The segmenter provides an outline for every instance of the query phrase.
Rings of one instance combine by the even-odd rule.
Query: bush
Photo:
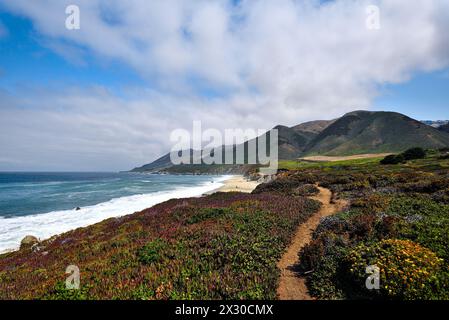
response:
[[[161,255],[163,251],[167,248],[167,243],[164,241],[160,239],[156,239],[156,240],[150,242],[140,249],[138,253],[139,261],[142,263],[149,265],[153,263],[157,262],[161,259]]]
[[[306,280],[307,286],[311,295],[320,299],[327,299],[325,300],[335,299],[339,300],[348,298],[346,287],[345,283],[349,282],[343,274],[340,261],[342,260],[341,256],[344,252],[345,248],[335,247],[334,253],[323,256],[314,272]]]
[[[353,208],[359,208],[368,213],[377,213],[384,212],[389,205],[390,199],[391,198],[384,196],[386,195],[378,194],[372,194],[365,197],[361,198],[354,199],[351,204]]]
[[[63,301],[72,300],[87,300],[88,298],[88,294],[89,286],[85,286],[80,288],[81,289],[68,289],[66,288],[66,284],[64,282],[58,281],[52,291],[49,294],[42,297],[46,300],[65,300]]]
[[[441,178],[443,179],[429,180],[421,181],[409,183],[405,184],[401,189],[406,192],[425,193],[429,193],[429,194],[437,192],[449,188],[449,180],[446,178]]]
[[[194,224],[210,219],[216,218],[224,215],[231,212],[230,210],[223,208],[205,208],[203,209],[202,209],[196,214],[189,218],[187,221],[188,224]]]
[[[308,244],[298,253],[299,261],[301,261],[300,265],[297,266],[300,271],[305,271],[305,272],[314,270],[319,264],[323,258],[323,256],[325,253],[325,248],[322,239],[318,239],[312,241]]]
[[[381,164],[386,165],[393,164],[397,164],[404,163],[405,161],[405,159],[403,155],[401,154],[397,155],[389,155],[384,158],[384,159],[380,161]]]
[[[300,186],[295,189],[293,194],[299,196],[311,196],[316,195],[319,193],[319,189],[314,185],[310,184],[306,184],[301,186]]]
[[[347,297],[344,289],[346,287],[345,282],[347,282],[346,275],[342,270],[342,262],[347,254],[348,243],[346,239],[327,231],[323,231],[319,235],[315,233],[318,237],[303,248],[298,254],[300,263],[294,267],[300,273],[307,273],[307,277],[306,281],[310,294],[321,299],[343,299]]]
[[[438,258],[434,252],[411,241],[405,240],[388,239],[369,245],[362,243],[349,252],[347,259],[349,263],[349,274],[355,277],[358,286],[369,295],[379,295],[385,298],[416,299],[424,299],[437,298],[432,295],[438,294],[438,291],[432,292],[439,282],[438,277],[443,263],[442,259]],[[367,276],[366,271],[366,266],[376,265],[380,270],[380,290],[375,290],[369,291],[364,288]]]
[[[419,148],[413,148],[409,149],[402,153],[397,155],[389,155],[387,156],[382,160],[379,162],[384,165],[393,164],[398,164],[407,162],[409,160],[421,159],[425,158],[427,152],[423,149],[418,147]]]
[[[403,156],[405,160],[410,160],[421,159],[425,158],[426,154],[426,152],[424,149],[417,147],[418,148],[413,148],[409,149],[402,153]]]

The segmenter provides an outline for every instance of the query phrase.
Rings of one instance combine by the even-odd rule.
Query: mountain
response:
[[[311,135],[310,133],[279,125],[274,128],[278,130],[278,142],[279,140],[278,149],[278,155],[280,159],[294,159],[298,157],[298,154],[300,154],[311,140],[313,139],[315,135]]]
[[[146,164],[140,167],[137,167],[131,170],[133,172],[150,172],[157,171],[171,167],[172,165],[170,158],[170,153],[167,154],[148,164]]]
[[[320,133],[327,127],[336,121],[336,119],[332,120],[319,120],[307,122],[297,125],[291,128],[292,129],[297,132],[303,133],[304,134],[308,134],[314,137]]]
[[[322,120],[307,122],[291,127],[279,125],[273,128],[278,130],[278,154],[280,160],[289,160],[308,155],[322,155],[337,156],[370,153],[378,153],[401,152],[412,147],[435,148],[449,147],[449,138],[448,125],[442,126],[438,129],[399,113],[391,112],[354,111],[334,120]],[[132,170],[135,171],[164,171],[185,172],[194,167],[197,173],[200,165],[190,166],[172,166],[169,153],[151,163]],[[207,169],[208,172],[240,172],[243,168],[235,165],[223,165]],[[221,146],[222,150],[236,149],[236,146]],[[244,150],[248,150],[248,141],[243,144]],[[249,141],[257,141],[259,137]],[[270,135],[271,130],[264,135]]]
[[[279,158],[285,160],[291,160],[296,158],[307,150],[308,145],[325,129],[337,120],[318,120],[303,123],[289,128],[285,126],[279,125],[273,128],[278,130],[278,137],[279,143],[278,148]]]
[[[280,159],[295,159],[303,151],[306,146],[318,133],[303,131],[279,125],[264,134],[267,142],[269,141],[269,134],[274,129],[278,129],[278,155]],[[133,172],[158,172],[163,171],[173,173],[177,173],[189,171],[196,172],[200,171],[199,165],[182,165],[174,167],[171,162],[170,157],[170,153],[168,153],[153,162],[130,170]],[[222,165],[218,166],[214,166],[203,171],[217,173],[240,173],[247,168],[247,166],[231,165]],[[246,153],[248,152],[248,144],[251,142],[255,142],[257,154],[257,141],[262,137],[257,137],[257,138],[247,141],[242,145],[234,146],[221,146],[223,156],[222,161],[225,162],[224,156],[225,152],[231,149],[235,152],[237,147],[243,147]],[[211,157],[206,153],[203,159],[207,159]],[[208,153],[213,155],[215,150],[213,149]],[[193,151],[191,149],[190,151],[191,160]],[[248,158],[246,154],[245,161],[246,163]]]
[[[449,146],[449,134],[440,131],[402,114],[393,112],[384,112],[354,111],[343,116],[324,129],[318,136],[311,141],[303,152],[308,155],[316,154],[325,155],[347,155],[369,153],[400,152],[411,147],[436,148]]]
[[[198,159],[199,151],[196,152],[192,149],[182,151],[184,154],[189,153],[190,164],[173,165],[171,158],[172,153],[168,153],[148,164],[132,169],[131,172],[150,172],[159,173],[182,174],[221,174],[219,175],[228,174],[245,174],[253,169],[253,165],[210,165],[206,166],[201,164],[194,164],[194,159]],[[207,159],[206,155],[203,159]],[[225,147],[226,149],[231,147]]]
[[[422,120],[421,122],[430,126],[435,127],[433,128],[438,128],[449,123],[449,121],[447,120]]]
[[[154,161],[148,164],[146,164],[140,167],[137,167],[131,170],[131,172],[157,172],[161,171],[166,170],[173,167],[173,164],[171,160],[171,157],[172,153],[175,157],[176,153],[177,152],[171,152],[166,154]],[[190,164],[191,163],[195,162],[193,161],[194,157],[197,157],[198,152],[194,152],[193,148],[188,150],[183,150],[183,154],[189,153]]]
[[[438,129],[439,131],[443,131],[444,132],[449,133],[449,123],[447,123],[447,124],[439,126]]]

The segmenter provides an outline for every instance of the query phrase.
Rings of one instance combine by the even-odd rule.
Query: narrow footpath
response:
[[[293,266],[299,263],[298,252],[312,240],[312,234],[317,227],[320,221],[320,219],[334,214],[342,210],[346,203],[342,200],[340,200],[336,203],[331,203],[332,193],[329,189],[318,187],[320,191],[318,195],[310,198],[322,202],[322,208],[304,223],[299,226],[291,243],[288,249],[281,259],[278,263],[278,267],[281,271],[280,283],[277,292],[280,300],[310,300],[314,299],[309,295],[305,282],[305,278],[297,275],[293,270]]]

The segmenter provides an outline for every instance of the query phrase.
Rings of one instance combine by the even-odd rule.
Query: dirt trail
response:
[[[323,204],[319,212],[316,213],[303,224],[299,226],[293,239],[287,251],[278,263],[278,267],[281,271],[280,283],[277,292],[280,300],[312,300],[305,284],[305,278],[297,275],[292,269],[294,265],[298,263],[298,252],[307,244],[311,241],[313,232],[319,224],[321,218],[331,215],[343,209],[346,203],[344,201],[340,200],[335,203],[331,203],[332,194],[329,189],[318,187],[320,193],[316,196],[310,198],[319,201]]]

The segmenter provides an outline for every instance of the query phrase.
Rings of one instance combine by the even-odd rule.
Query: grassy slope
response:
[[[347,258],[351,251],[359,245],[375,245],[386,239],[411,240],[445,261],[446,265],[431,275],[439,281],[406,297],[442,299],[449,296],[449,277],[447,268],[449,260],[449,159],[440,159],[438,154],[433,153],[427,159],[411,161],[404,165],[380,166],[377,159],[364,159],[327,163],[306,163],[284,162],[282,167],[298,169],[279,174],[278,179],[271,183],[259,186],[253,194],[218,194],[202,198],[172,200],[142,212],[72,231],[44,242],[39,252],[33,252],[28,249],[0,256],[0,298],[99,299],[128,299],[270,299],[275,297],[279,272],[276,264],[298,224],[304,222],[318,207],[318,203],[304,198],[310,184],[318,183],[332,190],[336,196],[345,197],[351,201],[350,210],[322,221],[314,235],[314,241],[302,252],[303,270],[316,270],[308,276],[309,289],[317,298],[389,297],[387,292],[375,293],[363,291],[364,279],[360,279],[347,268]],[[64,290],[65,268],[71,264],[79,265],[81,272],[81,291]]]
[[[274,299],[276,295],[278,272],[276,264],[298,224],[302,223],[320,207],[318,202],[300,197],[290,198],[268,193],[256,195],[229,193],[199,198],[172,200],[138,213],[120,218],[110,219],[86,228],[77,229],[42,243],[42,247],[37,253],[27,249],[0,256],[0,299],[174,299]],[[81,270],[81,291],[67,291],[64,286],[66,266],[74,264]]]
[[[379,161],[383,159],[383,157],[372,157],[374,158],[359,159],[347,160],[328,162],[312,162],[297,160],[298,161],[292,160],[281,160],[279,163],[279,168],[282,169],[294,170],[301,169],[317,169],[334,168],[336,169],[340,167],[347,167],[359,165],[366,165],[370,164],[377,165]]]
[[[314,234],[314,240],[300,253],[302,263],[299,269],[305,271],[314,270],[307,279],[310,292],[318,298],[331,299],[377,298],[398,299],[449,299],[449,160],[440,158],[438,154],[432,152],[427,159],[411,161],[406,164],[382,166],[372,160],[360,162],[347,161],[335,167],[334,163],[320,164],[306,164],[297,170],[284,173],[282,177],[269,185],[262,187],[268,190],[281,188],[285,194],[306,183],[318,182],[323,186],[328,187],[341,197],[347,198],[351,204],[349,210],[323,220]],[[381,268],[381,282],[383,286],[378,290],[370,291],[365,288],[366,273],[365,266],[379,264]],[[399,244],[399,249],[395,252],[390,243]],[[377,258],[373,253],[384,245]]]
[[[305,155],[328,155],[333,156],[372,153],[401,152],[413,146],[417,146],[425,148],[441,148],[449,145],[449,135],[446,133],[425,125],[415,120],[398,113],[390,112],[369,112],[359,111],[345,115],[327,128],[317,136],[305,150]]]

